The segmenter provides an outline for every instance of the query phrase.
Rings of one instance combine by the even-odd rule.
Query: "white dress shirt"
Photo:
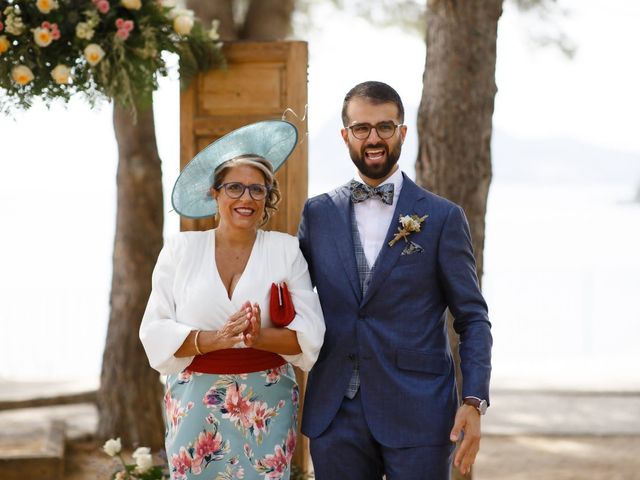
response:
[[[370,198],[362,202],[354,204],[354,212],[360,238],[369,267],[372,268],[385,240],[386,234],[393,219],[396,204],[402,187],[403,177],[399,167],[394,173],[381,184],[382,185],[390,183],[394,185],[394,193],[392,205],[388,205],[376,198]],[[365,183],[357,172],[354,179],[361,183]]]
[[[286,328],[295,331],[303,353],[296,355],[281,355],[284,359],[306,371],[312,367],[316,360],[323,342],[325,327],[322,312],[317,294],[313,290],[307,264],[300,250],[297,238],[283,233],[259,230],[245,269],[237,283],[230,299],[215,264],[215,230],[210,230],[203,232],[182,232],[168,238],[160,254],[152,276],[152,290],[140,329],[140,337],[152,367],[164,374],[179,373],[191,363],[194,357],[175,357],[175,353],[192,330],[219,330],[231,315],[238,311],[245,301],[258,302],[261,310],[261,323],[263,327],[270,327],[269,303],[271,283],[286,281],[295,307],[296,317]],[[246,347],[241,341],[235,348]]]

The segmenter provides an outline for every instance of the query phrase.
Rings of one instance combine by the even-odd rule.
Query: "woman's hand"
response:
[[[216,332],[216,341],[219,349],[230,348],[236,344],[243,341],[244,337],[244,333],[250,326],[250,322],[249,317],[252,310],[252,305],[247,301],[242,306],[239,311],[233,314],[227,321],[222,328]]]
[[[249,303],[250,307],[247,311],[249,316],[249,324],[243,333],[243,339],[246,346],[257,348],[257,344],[261,333],[261,316],[260,307],[256,302],[252,305]]]

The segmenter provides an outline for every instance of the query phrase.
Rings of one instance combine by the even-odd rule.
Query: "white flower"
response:
[[[181,35],[186,35],[190,34],[194,24],[194,20],[192,16],[183,14],[176,17],[173,22],[173,28],[175,32]]]
[[[150,469],[153,465],[152,455],[150,453],[150,449],[146,447],[140,447],[131,455],[136,461],[136,473],[140,474],[144,473]]]
[[[195,16],[193,10],[187,9],[180,7],[176,6],[176,1],[172,0],[170,6],[169,2],[163,3],[165,7],[172,8],[168,13],[168,18],[173,19],[179,16],[188,16],[192,18]]]
[[[103,446],[103,449],[108,455],[113,457],[121,451],[121,442],[120,438],[116,439],[111,439],[107,440]]]
[[[400,223],[402,224],[403,228],[410,232],[419,232],[420,230],[420,222],[412,217],[407,215],[408,216],[401,216],[400,219]]]
[[[5,22],[5,30],[9,33],[16,36],[20,35],[25,31],[25,26],[22,19],[19,15],[15,13],[14,7],[7,7],[3,12],[6,17]]]
[[[51,71],[51,75],[55,82],[59,84],[65,84],[69,83],[71,77],[70,72],[71,72],[69,67],[63,64],[59,64]]]
[[[218,30],[220,22],[217,18],[212,21],[211,29],[208,34],[209,38],[214,41],[215,41],[219,40],[220,36],[218,32]]]
[[[51,31],[47,28],[38,27],[33,30],[34,40],[37,45],[41,47],[46,47],[50,45],[53,40],[53,36]]]
[[[30,68],[24,65],[18,65],[12,69],[12,77],[15,82],[20,85],[26,85],[34,79],[34,76]]]
[[[87,11],[83,12],[85,17],[86,17],[86,21],[89,26],[89,27],[94,28],[100,23],[100,17],[97,11],[98,10],[85,10]]]
[[[40,12],[45,14],[49,13],[53,10],[58,9],[59,6],[57,0],[37,0],[36,5],[38,9]]]
[[[126,471],[121,471],[117,472],[114,478],[114,480],[125,480],[127,479],[127,475]]]
[[[141,0],[121,0],[121,4],[126,8],[130,10],[138,10],[141,8],[142,4]]]
[[[89,40],[94,36],[94,30],[89,23],[85,22],[79,22],[76,26],[76,36],[79,38]]]
[[[132,457],[137,460],[138,457],[142,455],[148,455],[152,452],[150,452],[150,448],[146,447],[139,447],[132,453]]]
[[[0,35],[0,55],[1,55],[7,51],[8,51],[11,45],[11,44],[8,39],[5,35]]]
[[[408,242],[407,238],[411,233],[416,232],[420,232],[421,225],[426,219],[430,215],[425,215],[421,217],[415,215],[400,215],[399,220],[400,225],[398,228],[398,233],[396,233],[393,239],[388,242],[389,246],[393,247],[395,243],[401,239],[403,239]]]
[[[101,61],[105,54],[104,50],[97,44],[93,43],[88,45],[84,50],[84,55],[86,59],[91,66],[95,66]]]

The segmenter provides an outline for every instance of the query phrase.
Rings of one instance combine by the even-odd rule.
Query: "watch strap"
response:
[[[488,404],[487,404],[486,400],[476,397],[472,396],[468,396],[463,399],[463,404],[473,406],[483,416],[486,412]]]

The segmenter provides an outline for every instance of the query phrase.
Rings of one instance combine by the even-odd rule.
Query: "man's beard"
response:
[[[370,144],[363,146],[360,151],[356,150],[353,146],[349,144],[348,149],[353,162],[361,174],[371,179],[378,179],[385,178],[391,171],[398,162],[401,152],[402,145],[399,141],[394,149],[390,152],[387,144],[383,143],[376,144],[374,145]],[[365,155],[364,151],[369,148],[383,148],[386,154],[386,161],[382,164],[371,166],[367,165],[364,159]]]

